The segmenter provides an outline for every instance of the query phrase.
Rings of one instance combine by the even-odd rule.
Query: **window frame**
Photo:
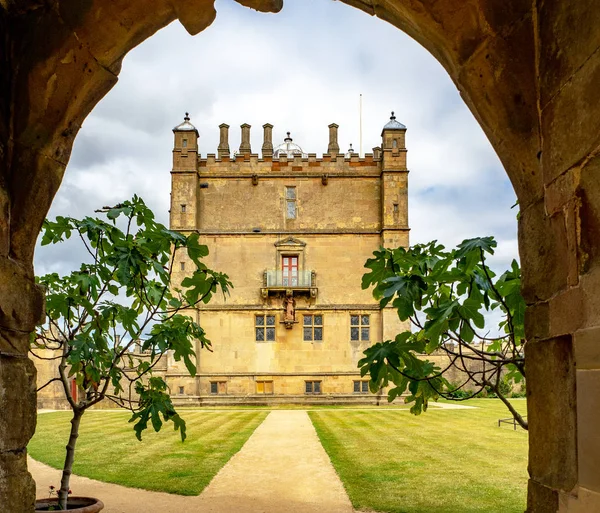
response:
[[[324,328],[324,317],[322,313],[317,313],[313,314],[303,314],[303,322],[302,326],[303,330],[303,341],[308,342],[323,342]],[[318,340],[315,336],[315,330],[317,330],[320,329],[320,337]],[[320,317],[321,321],[320,325],[315,323],[315,318]],[[305,330],[310,330],[310,337],[312,338],[307,338],[307,331]],[[310,319],[310,324],[307,324],[307,319]]]
[[[367,394],[369,393],[368,380],[354,380],[353,383],[353,394]],[[358,384],[358,390],[356,390]]]
[[[282,279],[282,285],[290,287],[298,286],[299,282],[300,265],[299,264],[300,259],[298,254],[282,254],[281,257]],[[285,265],[287,259],[288,261],[288,266]]]
[[[354,342],[370,342],[371,325],[370,320],[371,315],[362,313],[354,313],[350,315],[350,340]],[[356,338],[353,337],[353,329],[358,329],[358,334]],[[358,317],[358,323],[353,323],[353,318]],[[366,316],[368,322],[364,323],[363,321]],[[366,329],[367,336],[366,338],[363,336],[365,332]]]
[[[297,201],[297,186],[287,186],[286,184],[285,189],[284,197],[285,207],[285,218],[288,220],[294,220],[298,218]],[[290,206],[293,207],[293,215],[290,215]],[[291,197],[289,194],[290,192],[293,193]]]
[[[258,380],[255,380],[255,393],[258,395],[274,395],[274,387],[273,380],[271,379],[266,380],[262,379]],[[259,384],[262,385],[262,392],[260,391],[259,390]],[[269,386],[267,385],[270,385],[270,391],[268,391]]]
[[[305,380],[304,393],[306,395],[322,395],[323,391],[322,382],[322,380]],[[315,390],[315,385],[317,385],[318,391]]]
[[[210,395],[227,395],[227,381],[223,380],[217,380],[211,380],[210,383]]]
[[[276,342],[277,335],[276,328],[276,315],[268,313],[263,313],[259,314],[254,314],[254,328],[255,342]],[[263,331],[262,332],[262,339],[259,338],[259,330]],[[272,339],[269,339],[270,330],[272,330]],[[270,319],[272,319],[272,324],[268,324]],[[262,318],[261,323],[257,320]]]

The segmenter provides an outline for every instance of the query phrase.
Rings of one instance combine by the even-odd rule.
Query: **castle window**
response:
[[[184,269],[185,271],[185,262],[181,262],[180,264],[182,272]]]
[[[308,394],[321,394],[321,381],[305,381],[305,393]]]
[[[350,331],[350,339],[353,341],[369,341],[370,337],[370,317],[367,313],[362,315],[350,315],[350,322],[351,326]]]
[[[298,286],[298,258],[297,254],[292,256],[282,256],[282,286]]]
[[[397,148],[397,139],[394,139],[392,145],[393,148]]]
[[[261,380],[260,381],[256,381],[256,393],[259,394],[273,394],[274,392],[273,385],[273,381],[267,380],[269,381]]]
[[[179,395],[184,395],[185,391],[184,393],[184,388],[185,387],[181,386],[179,388]]]
[[[398,214],[399,210],[399,205],[398,203],[394,203],[393,206],[393,212],[394,214]]]
[[[365,394],[369,392],[368,383],[368,381],[354,381],[353,384],[353,391],[354,393],[358,393]]]
[[[256,341],[275,341],[275,315],[255,315],[255,337]]]
[[[181,204],[181,213],[186,213],[186,204]]]
[[[226,393],[226,382],[224,381],[214,381],[210,382],[210,393],[214,395],[225,395]]]
[[[303,322],[303,337],[304,341],[323,341],[323,315],[304,315]]]
[[[297,210],[296,209],[296,187],[285,187],[286,203],[286,219],[295,219]]]
[[[183,139],[182,143],[182,147],[185,148],[187,148],[187,139]]]

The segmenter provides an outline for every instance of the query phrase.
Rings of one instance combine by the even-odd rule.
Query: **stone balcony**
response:
[[[266,299],[270,295],[285,294],[289,295],[305,294],[312,298],[316,298],[317,294],[316,279],[316,271],[306,270],[308,271],[299,271],[295,274],[285,273],[280,270],[265,270],[263,276],[263,285],[261,288],[261,296]]]

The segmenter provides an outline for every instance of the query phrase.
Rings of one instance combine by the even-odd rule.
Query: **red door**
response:
[[[282,264],[283,286],[298,286],[298,256],[282,256]]]

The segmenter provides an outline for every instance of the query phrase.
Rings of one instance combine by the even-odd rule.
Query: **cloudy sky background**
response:
[[[94,209],[129,198],[135,193],[143,197],[163,223],[168,224],[171,158],[173,127],[181,122],[187,110],[200,133],[200,153],[216,153],[219,123],[230,124],[230,150],[239,148],[241,123],[252,124],[251,140],[254,153],[260,153],[263,123],[274,124],[274,143],[280,143],[288,130],[306,152],[321,154],[328,148],[328,123],[339,123],[339,140],[342,152],[351,144],[359,149],[359,94],[363,95],[363,153],[380,144],[381,129],[394,109],[398,119],[408,127],[407,140],[409,171],[409,218],[412,244],[436,239],[450,247],[469,237],[493,235],[499,244],[494,267],[504,270],[517,255],[515,195],[496,154],[443,68],[428,52],[394,26],[333,0],[286,0],[283,10],[277,15],[258,13],[229,0],[216,0],[217,17],[212,26],[193,38],[176,21],[126,55],[118,84],[95,108],[79,132],[65,178],[48,216],[69,215],[74,217],[92,215]],[[79,265],[85,254],[70,246],[45,247],[37,249],[35,262],[37,275],[52,271],[65,273]]]

